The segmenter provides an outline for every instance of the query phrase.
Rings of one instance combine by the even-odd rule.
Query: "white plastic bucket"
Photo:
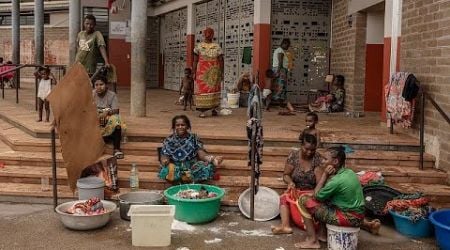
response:
[[[77,184],[79,200],[87,200],[93,197],[96,197],[103,201],[104,197],[104,188],[105,184],[104,180],[98,177],[94,176],[91,176],[87,177],[78,179]]]
[[[227,93],[228,107],[231,108],[239,108],[239,101],[240,93],[234,93],[236,94],[231,93]]]
[[[132,246],[158,247],[169,246],[171,243],[171,227],[175,212],[175,206],[171,205],[132,205],[128,213],[131,219],[132,237]]]
[[[349,227],[343,227],[331,225],[327,224],[328,240],[328,250],[356,250],[358,242],[358,235],[361,228]]]

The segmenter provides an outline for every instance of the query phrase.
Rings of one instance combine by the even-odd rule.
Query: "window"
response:
[[[25,14],[21,13],[20,16],[20,25],[34,25],[34,15],[29,13]],[[10,15],[0,15],[0,26],[11,26],[12,22],[12,16]],[[50,24],[50,14],[44,14],[44,24]]]

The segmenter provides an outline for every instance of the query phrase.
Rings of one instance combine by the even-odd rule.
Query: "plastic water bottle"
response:
[[[134,163],[133,162],[132,167],[130,173],[130,178],[129,176],[130,183],[130,187],[132,191],[136,191],[139,190],[139,179],[137,165]]]

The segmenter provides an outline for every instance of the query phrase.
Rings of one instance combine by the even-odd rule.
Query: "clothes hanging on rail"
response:
[[[407,72],[397,72],[392,75],[389,82],[385,87],[386,108],[387,112],[388,123],[391,118],[393,123],[394,124],[398,124],[405,128],[410,128],[412,124],[414,113],[415,100],[413,98],[410,102],[404,98],[402,94],[404,91],[406,81],[411,74]]]
[[[259,178],[261,173],[260,168],[261,163],[262,165],[263,147],[264,142],[263,139],[262,112],[261,113],[262,103],[261,92],[258,85],[255,83],[250,91],[249,98],[249,102],[248,113],[249,119],[247,122],[247,129],[248,145],[249,149],[248,154],[248,166],[252,167],[252,171],[254,171],[255,175],[255,194],[257,193],[259,185]],[[252,150],[252,140],[254,140],[255,148],[254,153]],[[252,154],[254,154],[254,166],[251,165]]]

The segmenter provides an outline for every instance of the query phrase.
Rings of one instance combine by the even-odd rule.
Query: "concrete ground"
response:
[[[66,229],[59,220],[58,214],[54,213],[51,205],[10,203],[2,202],[0,206],[0,249],[106,249],[134,249],[131,244],[131,229],[128,222],[120,219],[118,209],[114,214],[112,220],[108,225],[101,229],[83,232]],[[270,231],[270,225],[277,224],[279,220],[267,222],[252,222],[241,216],[240,212],[232,211],[222,211],[217,219],[212,223],[194,226],[179,222],[173,225],[171,246],[157,249],[191,250],[198,249],[265,249],[270,250],[295,249],[294,244],[305,237],[305,232],[296,229],[293,235],[273,236]],[[390,227],[383,226],[379,236],[373,236],[362,230],[359,239],[359,249],[436,249],[434,239],[425,239],[413,240],[402,236]],[[326,249],[326,244],[322,244],[322,249]]]

